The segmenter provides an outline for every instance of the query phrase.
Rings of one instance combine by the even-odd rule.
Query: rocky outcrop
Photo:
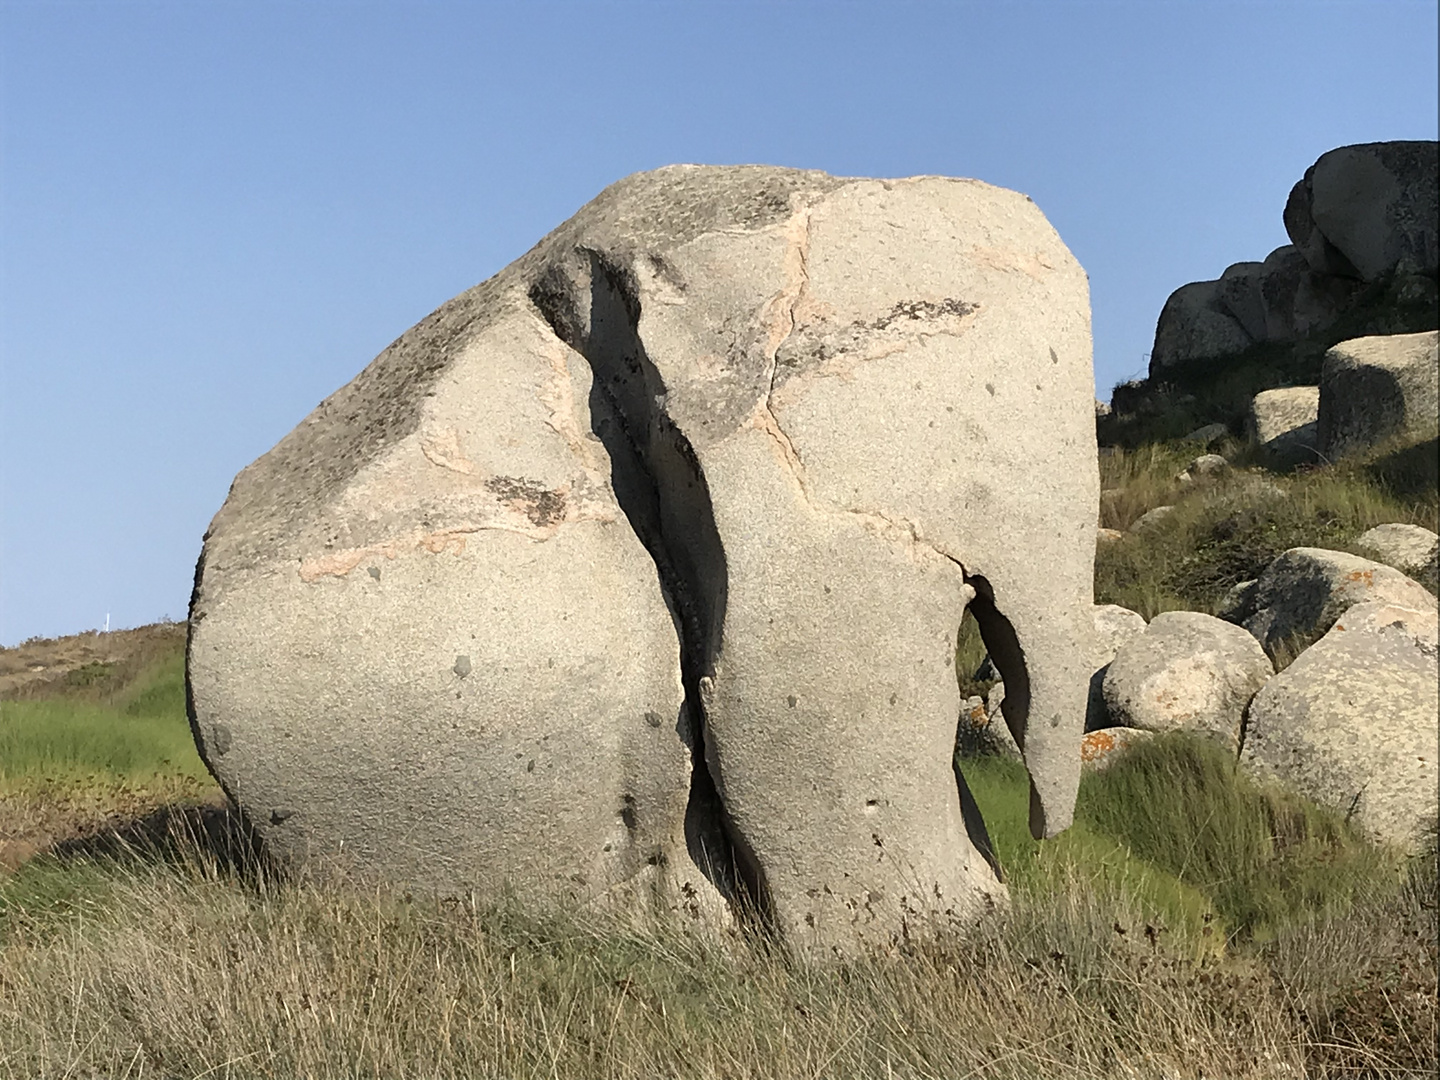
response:
[[[1362,534],[1355,545],[1377,560],[1426,585],[1434,592],[1440,585],[1440,536],[1422,526],[1404,523],[1390,523],[1377,526]]]
[[[1247,421],[1247,436],[1271,464],[1281,467],[1317,460],[1316,450],[1318,443],[1317,423],[1320,394],[1319,387],[1301,386],[1262,391],[1253,398]]]
[[[1284,211],[1285,230],[1312,270],[1325,274],[1370,281],[1396,271],[1434,276],[1440,268],[1440,198],[1437,178],[1437,144],[1434,140],[1361,144],[1340,147],[1321,156],[1293,188]]]
[[[1196,612],[1175,611],[1158,614],[1143,631],[1120,649],[1104,678],[1103,692],[1109,720],[1115,726],[1158,732],[1185,730],[1215,736],[1227,745],[1238,749],[1242,718],[1251,699],[1273,674],[1273,666],[1254,638],[1240,628],[1211,616]]]
[[[1238,355],[1258,345],[1291,343],[1329,336],[1348,321],[1370,327],[1360,332],[1397,333],[1434,328],[1437,270],[1437,144],[1433,142],[1391,142],[1342,147],[1322,155],[1292,190],[1282,216],[1292,243],[1270,253],[1263,262],[1239,262],[1226,269],[1219,280],[1184,284],[1169,297],[1158,319],[1149,372],[1152,381],[1161,383],[1188,364]]]
[[[1264,687],[1251,705],[1241,757],[1247,767],[1278,780],[1355,821],[1373,839],[1413,848],[1426,825],[1434,823],[1437,807],[1437,760],[1440,756],[1440,737],[1437,733],[1437,617],[1434,610],[1418,611],[1379,602],[1352,606],[1325,635]]]
[[[189,665],[196,733],[206,759],[275,849],[295,861],[339,855],[366,871],[442,889],[617,897],[626,907],[680,906],[708,919],[712,897],[748,896],[776,932],[800,950],[847,950],[915,931],[924,917],[966,917],[999,893],[979,819],[952,767],[960,700],[953,667],[955,632],[968,605],[1010,689],[1003,714],[1032,778],[1032,831],[1050,836],[1068,824],[1076,793],[1087,679],[1097,480],[1086,275],[1026,197],[964,179],[850,180],[788,169],[683,167],[633,177],[614,185],[500,275],[440,307],[239,477],[207,536],[192,607]]]
[[[1317,414],[1317,441],[1324,459],[1332,461],[1347,453],[1366,448],[1392,438],[1412,443],[1440,436],[1440,333],[1432,331],[1418,334],[1367,337],[1344,342],[1327,351],[1323,362]]]
[[[1423,611],[1436,609],[1436,599],[1421,585],[1393,568],[1351,554],[1315,548],[1293,548],[1276,558],[1258,578],[1244,605],[1250,612],[1242,624],[1258,639],[1272,658],[1281,650],[1302,646],[1324,634],[1345,611],[1359,603],[1378,601]]]

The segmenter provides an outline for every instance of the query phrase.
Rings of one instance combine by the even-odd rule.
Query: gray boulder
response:
[[[1135,520],[1131,527],[1132,532],[1141,533],[1152,530],[1158,527],[1173,514],[1176,508],[1172,505],[1163,505],[1152,508]]]
[[[1352,606],[1327,634],[1266,685],[1251,704],[1241,760],[1245,767],[1283,782],[1303,794],[1352,818],[1372,839],[1414,849],[1426,824],[1434,822],[1437,806],[1437,761],[1440,757],[1440,736],[1437,732],[1437,617],[1434,610],[1418,611],[1377,602]]]
[[[1086,732],[1109,726],[1109,719],[1103,692],[1104,679],[1113,660],[1122,647],[1145,631],[1146,623],[1141,614],[1117,605],[1096,605],[1094,612],[1094,632],[1090,658],[1092,670],[1086,716]]]
[[[1185,436],[1185,440],[1201,443],[1208,448],[1225,438],[1229,433],[1228,427],[1221,423],[1211,423],[1195,430]]]
[[[1229,588],[1217,605],[1215,612],[1216,616],[1226,621],[1242,625],[1254,612],[1254,604],[1258,579],[1250,579],[1237,583]]]
[[[1284,225],[1293,243],[1316,272],[1371,281],[1397,269],[1434,276],[1440,266],[1440,244],[1437,240],[1437,144],[1433,141],[1399,141],[1344,146],[1323,154],[1293,188],[1284,212]]]
[[[1158,320],[1149,369],[1152,378],[1166,371],[1196,360],[1239,354],[1254,344],[1255,340],[1221,302],[1222,283],[1218,281],[1201,281],[1183,285],[1168,297]]]
[[[1085,273],[1028,198],[971,180],[853,180],[794,170],[676,166],[616,183],[509,268],[429,316],[240,478],[209,532],[192,611],[191,675],[200,745],[217,773],[280,849],[293,854],[343,851],[375,871],[450,888],[613,891],[648,874],[663,904],[710,888],[732,897],[731,866],[776,929],[803,952],[886,944],[926,913],[942,918],[980,910],[1001,890],[952,767],[960,700],[953,668],[955,631],[968,604],[1011,690],[1003,714],[1032,778],[1032,831],[1051,836],[1071,821],[1087,690],[1097,472]]]
[[[1253,637],[1239,627],[1204,613],[1177,611],[1158,614],[1143,632],[1120,649],[1104,678],[1103,695],[1113,725],[1160,732],[1176,730],[1194,731],[1218,737],[1227,745],[1237,748],[1245,707],[1273,673],[1273,665]]]
[[[1318,387],[1301,386],[1267,390],[1254,395],[1247,420],[1247,436],[1271,462],[1280,465],[1291,465],[1315,460],[1318,442],[1317,425],[1320,391]]]
[[[1367,337],[1344,342],[1329,350],[1324,357],[1317,415],[1317,435],[1320,451],[1329,460],[1392,438],[1413,442],[1440,436],[1440,398],[1436,398],[1440,377],[1440,332],[1431,331],[1423,333]]]
[[[1346,610],[1358,603],[1378,601],[1423,611],[1436,609],[1436,599],[1423,586],[1391,567],[1347,553],[1313,548],[1294,548],[1274,559],[1257,580],[1248,604],[1252,613],[1244,621],[1244,627],[1256,636],[1272,659],[1282,649],[1303,645],[1325,633]]]
[[[1362,534],[1357,541],[1357,546],[1381,562],[1426,585],[1434,592],[1440,583],[1440,536],[1422,526],[1403,523],[1391,523],[1377,526]]]

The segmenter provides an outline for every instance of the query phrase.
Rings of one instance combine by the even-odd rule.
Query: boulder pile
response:
[[[1168,299],[1158,321],[1150,365],[1150,379],[1162,382],[1175,368],[1243,353],[1258,344],[1284,344],[1331,334],[1336,326],[1378,319],[1371,332],[1393,334],[1432,328],[1440,262],[1437,197],[1437,142],[1416,141],[1362,144],[1337,148],[1321,156],[1292,190],[1282,215],[1291,243],[1270,253],[1262,262],[1240,262],[1226,269],[1219,279],[1182,285]],[[1375,306],[1380,292],[1399,303]]]

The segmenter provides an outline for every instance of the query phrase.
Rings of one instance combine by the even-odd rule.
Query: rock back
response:
[[[678,166],[616,183],[509,268],[424,319],[240,477],[208,533],[192,606],[189,668],[197,739],[210,765],[274,848],[305,865],[322,857],[439,889],[617,898],[628,907],[680,909],[711,922],[743,899],[797,946],[825,951],[896,939],[926,916],[967,918],[1001,893],[979,820],[952,768],[959,698],[953,665],[956,629],[970,604],[1011,690],[1005,712],[1032,776],[1032,830],[1044,836],[1069,824],[1087,692],[1097,473],[1085,274],[1029,199],[975,180],[849,180],[787,169]]]

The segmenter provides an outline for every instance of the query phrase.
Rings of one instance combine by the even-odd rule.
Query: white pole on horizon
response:
[[[109,631],[110,613],[107,611],[105,619],[104,632],[108,633]]]

